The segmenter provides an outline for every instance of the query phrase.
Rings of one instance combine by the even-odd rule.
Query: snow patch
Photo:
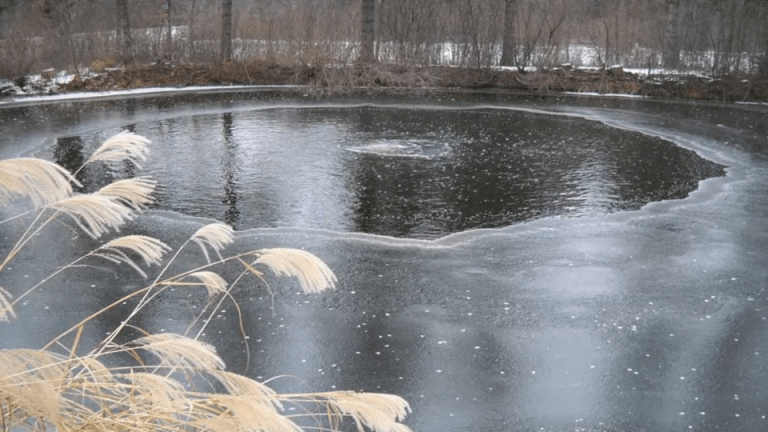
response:
[[[278,86],[270,85],[266,86],[244,85],[237,86],[199,86],[177,87],[156,87],[125,90],[121,90],[97,92],[86,92],[55,94],[47,95],[18,97],[0,101],[0,105],[4,104],[22,102],[39,102],[90,99],[108,98],[118,96],[143,95],[149,94],[172,93],[226,90],[241,90],[257,88],[282,88],[301,87],[293,85],[282,85]],[[0,88],[2,88],[2,83],[0,83]]]

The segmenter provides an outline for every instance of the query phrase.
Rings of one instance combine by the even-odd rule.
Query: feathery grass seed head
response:
[[[166,412],[172,412],[177,411],[177,407],[176,402],[185,400],[185,390],[183,385],[179,382],[167,376],[156,374],[140,372],[125,373],[120,376],[130,383],[129,392],[136,398],[140,398],[157,408]]]
[[[268,267],[278,276],[293,276],[297,278],[303,291],[307,293],[315,293],[335,288],[336,276],[324,262],[311,253],[299,249],[279,248],[258,250],[259,258],[253,264],[262,264]]]
[[[143,337],[135,341],[140,347],[158,356],[161,360],[161,366],[173,368],[192,369],[209,371],[216,370],[223,370],[225,365],[222,359],[217,355],[214,347],[203,342],[172,333],[162,333]]]
[[[119,180],[105,186],[98,191],[99,195],[114,197],[126,205],[135,210],[139,210],[143,209],[149,204],[153,202],[153,193],[157,184],[156,181],[146,178],[134,178],[130,179]]]
[[[138,254],[144,261],[147,266],[161,264],[163,255],[171,250],[169,246],[163,242],[155,238],[141,235],[129,235],[117,238],[101,246],[99,250],[107,251],[116,248],[122,248],[130,250]]]
[[[64,168],[54,163],[34,158],[20,158],[14,159],[0,160],[0,205],[6,205],[14,198],[20,196],[29,198],[35,207],[42,207],[53,202],[68,198],[72,193],[71,184],[80,185],[74,177]]]
[[[146,274],[122,249],[138,254],[147,266],[156,265],[160,265],[162,262],[163,255],[172,249],[163,242],[152,237],[137,235],[129,235],[114,239],[103,245],[93,252],[91,256],[98,256],[119,264],[122,263],[129,265],[146,278]]]
[[[395,395],[374,393],[358,393],[346,391],[320,393],[311,396],[324,398],[328,404],[329,411],[334,412],[342,416],[350,416],[355,422],[358,429],[362,431],[364,426],[376,432],[411,432],[410,428],[398,422],[403,420],[411,410],[409,404],[403,399]]]
[[[48,351],[24,349],[13,349],[11,350],[0,350],[0,364],[3,368],[0,372],[0,399],[10,401],[23,416],[34,417],[41,417],[55,423],[58,419],[60,414],[60,395],[61,389],[57,386],[67,374],[68,370],[66,358]]]
[[[128,161],[138,168],[141,168],[138,161],[144,161],[149,151],[148,145],[151,141],[144,137],[128,131],[123,131],[106,140],[91,156],[86,163],[87,164],[96,161],[113,162]]]
[[[196,425],[198,429],[213,432],[247,431],[252,432],[302,432],[301,428],[289,419],[278,412],[275,408],[243,396],[219,395],[210,395],[209,400],[223,409],[220,415],[199,420]]]
[[[200,271],[189,274],[189,276],[197,279],[206,287],[209,297],[213,297],[218,294],[225,293],[228,285],[226,281],[219,274],[209,271]],[[182,281],[181,284],[185,284]]]
[[[132,209],[118,201],[115,197],[106,196],[96,193],[84,195],[79,195],[64,199],[52,204],[51,207],[69,215],[83,231],[93,238],[97,238],[111,229],[117,229],[127,221],[133,219]]]
[[[228,225],[220,223],[214,223],[204,226],[195,232],[191,238],[192,241],[199,245],[203,252],[208,263],[211,263],[210,258],[207,250],[206,245],[210,246],[219,256],[220,260],[222,258],[219,252],[234,241],[233,236],[233,229]]]
[[[282,409],[278,394],[274,390],[259,382],[238,374],[225,371],[214,371],[210,374],[217,379],[225,388],[230,395],[235,396],[247,397],[250,400],[272,406],[278,409]]]
[[[116,198],[93,193],[93,194],[73,196],[54,203],[50,206],[70,216],[85,233],[94,238],[98,238],[112,228],[116,230],[127,221],[133,219],[133,213],[132,209],[119,202]]]

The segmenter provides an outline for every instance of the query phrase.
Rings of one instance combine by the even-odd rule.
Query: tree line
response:
[[[328,0],[0,0],[0,76],[11,78],[44,69],[66,69],[75,73],[137,63],[172,61],[211,64],[258,58],[282,64],[343,65],[380,62],[404,66],[447,65],[477,68],[508,66],[520,68],[546,68],[566,64],[607,68],[615,65],[703,72],[716,75],[768,72],[768,0]]]

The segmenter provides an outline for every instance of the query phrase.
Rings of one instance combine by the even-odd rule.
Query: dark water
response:
[[[156,207],[225,221],[238,229],[261,227],[295,227],[371,233],[397,237],[431,238],[475,228],[492,228],[552,216],[576,217],[636,209],[651,201],[685,198],[705,178],[724,175],[723,167],[663,140],[577,118],[504,110],[402,109],[367,107],[345,108],[286,108],[182,117],[133,125],[129,128],[154,140],[151,157],[141,173],[128,167],[89,167],[81,176],[91,190],[117,178],[148,174],[162,185]],[[52,158],[72,170],[80,166],[86,154],[115,131],[103,131],[92,135],[58,138]]]

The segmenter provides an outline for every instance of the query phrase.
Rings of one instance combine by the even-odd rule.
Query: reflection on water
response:
[[[434,238],[466,229],[496,227],[551,216],[576,217],[638,208],[651,201],[681,198],[696,189],[699,180],[724,174],[723,167],[662,140],[580,119],[502,110],[456,110],[359,107],[353,108],[289,108],[185,117],[135,124],[134,131],[153,139],[152,156],[140,174],[103,166],[89,167],[81,176],[91,189],[115,178],[148,174],[161,183],[157,207],[222,220],[239,229],[254,227],[304,227],[365,232],[399,237]],[[82,164],[85,152],[117,131],[110,130],[87,136],[59,139],[52,157],[70,169]]]
[[[58,138],[52,161],[63,167],[72,173],[76,173],[76,177],[82,184],[87,168],[83,166],[85,158],[83,151],[83,140],[79,136],[69,137]],[[78,191],[82,189],[75,185],[73,188]]]
[[[236,175],[239,170],[238,167],[239,163],[237,151],[238,149],[238,144],[233,138],[233,119],[231,113],[224,113],[222,117],[223,123],[223,132],[224,150],[221,164],[223,169],[224,195],[222,202],[226,207],[223,221],[230,225],[235,225],[240,215],[237,205],[238,201],[236,182]]]

